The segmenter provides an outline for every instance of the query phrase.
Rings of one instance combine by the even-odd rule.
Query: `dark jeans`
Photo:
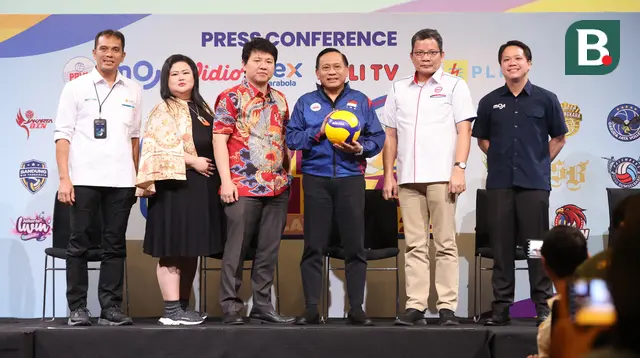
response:
[[[237,202],[230,204],[225,204],[224,211],[226,216],[227,234],[222,261],[220,302],[223,313],[239,313],[244,307],[244,302],[237,296],[242,284],[244,262],[251,247],[254,242],[255,255],[251,275],[254,308],[266,312],[272,311],[271,292],[281,239],[286,223],[288,207],[289,189],[277,196],[263,197],[240,197]]]
[[[81,186],[74,186],[75,194],[75,203],[71,208],[70,222],[71,228],[71,235],[67,249],[66,269],[67,281],[67,301],[71,311],[86,305],[88,284],[87,255],[87,249],[100,245],[103,250],[98,287],[98,297],[102,309],[121,305],[124,275],[124,262],[126,255],[126,231],[131,208],[136,201],[135,188],[116,188]],[[95,223],[90,222],[98,209],[102,211],[103,231],[101,243],[92,243],[89,237],[88,232]]]
[[[506,314],[514,299],[515,279],[515,255],[517,243],[525,247],[526,240],[543,240],[546,233],[549,229],[549,191],[518,188],[508,189],[487,189],[488,207],[488,227],[494,259],[492,283],[494,296],[492,307],[493,312],[497,314]],[[541,259],[528,259],[528,267],[531,299],[536,304],[536,311],[540,314],[549,310],[547,300],[553,296],[552,282],[544,271]]]
[[[306,307],[311,308],[317,307],[322,287],[322,278],[323,256],[330,242],[333,223],[337,223],[337,229],[345,254],[345,273],[347,285],[347,293],[351,309],[360,309],[363,305],[367,263],[364,245],[364,234],[365,184],[364,176],[357,176],[338,178],[319,177],[305,174],[303,178],[304,201],[305,205],[304,216],[304,250],[300,264]]]

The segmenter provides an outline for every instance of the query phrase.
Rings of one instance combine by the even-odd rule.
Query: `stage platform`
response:
[[[515,320],[510,327],[487,327],[469,322],[456,327],[441,327],[430,319],[427,326],[405,327],[393,326],[391,320],[376,320],[375,327],[356,327],[347,325],[341,320],[331,320],[325,324],[314,326],[272,325],[253,323],[242,326],[225,326],[216,318],[209,319],[204,325],[192,327],[168,327],[156,325],[156,319],[136,319],[134,326],[122,327],[105,327],[96,325],[89,327],[68,327],[65,319],[43,322],[38,319],[23,320],[9,319],[0,319],[0,358],[57,358],[61,357],[114,358],[193,358],[197,357],[216,358],[272,357],[283,358],[353,358],[357,357],[394,358],[423,357],[436,358],[502,358],[525,357],[536,352],[536,331],[535,322],[531,320]]]

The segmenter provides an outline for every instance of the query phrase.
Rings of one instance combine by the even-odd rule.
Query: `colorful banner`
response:
[[[0,299],[0,316],[34,316],[41,300],[43,249],[51,245],[51,217],[58,183],[53,138],[53,123],[61,91],[65,83],[89,72],[94,65],[91,53],[95,33],[106,28],[120,29],[126,36],[126,58],[119,71],[143,85],[143,113],[147,114],[159,100],[159,80],[161,65],[173,53],[187,54],[198,64],[201,92],[210,104],[223,89],[235,85],[241,78],[241,45],[251,37],[264,36],[277,44],[279,55],[272,85],[286,94],[291,108],[302,94],[314,90],[317,79],[314,68],[316,56],[324,47],[339,47],[350,59],[349,78],[351,86],[369,95],[377,112],[381,113],[391,82],[414,73],[409,56],[412,35],[422,27],[438,28],[444,39],[444,70],[467,80],[475,105],[485,94],[504,84],[497,58],[498,47],[507,40],[518,39],[528,44],[533,52],[532,82],[555,93],[561,102],[570,131],[566,145],[551,167],[552,192],[549,222],[575,225],[588,235],[592,252],[602,249],[601,237],[608,229],[608,209],[605,188],[639,188],[640,150],[640,99],[634,89],[640,78],[635,68],[640,51],[632,42],[640,30],[637,14],[612,13],[514,14],[495,13],[433,14],[375,14],[272,15],[5,15],[0,22],[0,60],[4,89],[0,116],[6,154],[0,158],[1,180],[5,192],[0,203],[0,216],[5,224],[0,227],[0,252],[5,274],[0,277],[0,292],[11,292],[10,297]],[[467,169],[467,192],[461,196],[457,208],[456,223],[459,233],[473,233],[475,226],[475,192],[486,184],[486,162],[474,139]],[[285,235],[302,235],[304,205],[299,172],[300,154],[296,153],[292,164],[294,179]],[[145,200],[140,200],[133,209],[127,235],[129,239],[142,239],[144,235]],[[380,155],[368,161],[367,188],[382,188],[382,160]],[[500,11],[515,9],[518,5]]]

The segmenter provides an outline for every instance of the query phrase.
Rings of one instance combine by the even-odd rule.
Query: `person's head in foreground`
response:
[[[587,241],[581,231],[575,227],[571,226],[559,225],[551,229],[547,234],[543,242],[541,249],[542,262],[545,269],[552,281],[557,282],[558,280],[567,278],[573,275],[577,267],[581,265],[588,257]]]

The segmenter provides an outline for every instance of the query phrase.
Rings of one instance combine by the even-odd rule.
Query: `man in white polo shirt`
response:
[[[437,307],[441,325],[455,325],[459,323],[454,313],[457,308],[459,278],[455,218],[455,206],[457,195],[465,191],[465,169],[470,147],[471,125],[476,115],[467,83],[460,78],[444,72],[441,66],[444,56],[441,36],[436,30],[424,29],[417,32],[411,39],[412,50],[410,56],[415,68],[414,75],[395,81],[388,93],[381,122],[385,125],[387,135],[383,153],[383,160],[385,180],[383,194],[386,199],[398,198],[401,208],[406,246],[405,255],[405,275],[407,299],[405,312],[395,323],[399,325],[426,324],[424,314],[427,308],[430,287],[429,228],[430,220],[433,227],[433,237],[436,248],[436,264],[435,283],[438,296]],[[397,181],[394,175],[394,162],[397,155]]]
[[[91,243],[88,234],[93,219],[99,211],[102,215],[103,230],[101,246],[103,250],[98,288],[98,297],[102,309],[98,323],[104,325],[119,325],[132,324],[132,320],[124,314],[121,307],[126,249],[125,235],[131,208],[136,201],[134,188],[138,161],[139,132],[141,124],[141,86],[119,74],[118,67],[125,57],[125,38],[121,32],[106,29],[95,36],[93,54],[96,64],[93,71],[66,84],[61,95],[55,125],[56,157],[60,181],[57,199],[71,207],[71,235],[67,250],[66,268],[67,278],[67,299],[70,312],[69,325],[90,325],[90,315],[86,304],[88,283],[87,260],[88,249],[98,243]]]

